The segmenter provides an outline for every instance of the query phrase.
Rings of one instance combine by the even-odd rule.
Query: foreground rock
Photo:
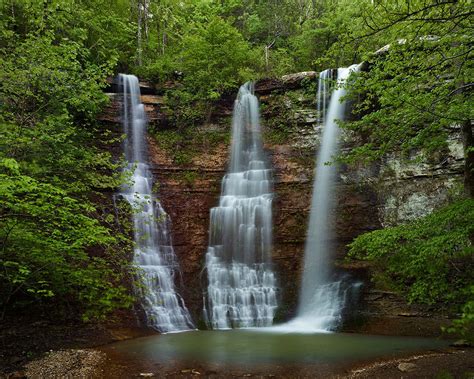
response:
[[[413,363],[406,362],[402,362],[396,367],[402,372],[409,372],[413,371],[417,369],[417,365]]]
[[[83,378],[100,377],[100,368],[105,361],[106,354],[97,350],[87,349],[82,349],[78,350],[72,349],[51,352],[44,357],[40,359],[33,361],[26,365],[26,370],[25,374],[27,378],[35,379],[48,378]]]
[[[461,350],[450,350],[420,354],[398,359],[380,360],[353,368],[347,375],[337,375],[333,378],[342,379],[365,378],[369,379],[374,378],[394,379],[425,378],[472,378],[474,366],[474,349],[469,349]]]

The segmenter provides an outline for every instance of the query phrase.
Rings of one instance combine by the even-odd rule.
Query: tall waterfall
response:
[[[358,70],[358,64],[350,67],[333,70],[327,70],[320,73],[318,92],[318,109],[323,127],[323,135],[317,159],[316,173],[314,182],[310,218],[305,249],[304,269],[298,309],[296,319],[290,321],[289,326],[299,330],[314,331],[328,331],[334,329],[341,317],[348,292],[351,288],[341,280],[336,282],[331,278],[330,265],[330,257],[332,250],[331,242],[334,235],[332,228],[334,203],[335,181],[338,167],[334,164],[328,164],[338,152],[338,146],[339,130],[337,120],[343,120],[345,113],[345,103],[340,101],[346,92],[343,85],[351,72]],[[330,80],[337,75],[337,86],[331,85]]]
[[[211,209],[210,216],[209,246],[206,256],[206,268],[208,276],[208,286],[205,298],[204,313],[210,327],[216,329],[263,326],[268,326],[272,324],[277,305],[276,294],[276,279],[271,267],[272,223],[272,174],[266,163],[262,146],[259,118],[259,103],[253,92],[253,84],[247,83],[240,88],[234,107],[231,158],[229,172],[223,178],[219,206]]]
[[[138,80],[135,76],[120,74],[120,84],[123,89],[123,101],[122,120],[126,139],[124,144],[125,156],[128,163],[127,169],[131,175],[132,183],[123,187],[121,195],[129,202],[133,209],[134,238],[135,242],[134,257],[134,263],[140,270],[142,286],[137,289],[142,299],[148,325],[164,333],[195,329],[190,315],[181,297],[177,294],[174,282],[175,275],[180,272],[169,232],[169,218],[159,202],[152,194],[152,176],[146,158],[146,117],[144,106],[140,101],[140,90]]]

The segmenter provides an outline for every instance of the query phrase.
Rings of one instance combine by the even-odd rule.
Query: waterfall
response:
[[[132,206],[135,244],[134,253],[134,263],[139,269],[141,281],[141,285],[136,289],[141,298],[148,325],[164,333],[194,329],[194,325],[182,298],[177,294],[174,282],[175,276],[179,272],[179,268],[169,232],[169,218],[159,202],[152,193],[152,176],[146,158],[146,116],[144,106],[140,101],[140,90],[138,80],[135,76],[120,74],[119,80],[123,93],[123,101],[122,120],[126,139],[124,143],[125,157],[128,163],[127,169],[131,177],[131,184],[124,185],[121,194]]]
[[[272,223],[272,174],[266,163],[262,146],[259,118],[259,103],[253,92],[253,85],[247,82],[240,89],[234,105],[232,128],[232,138],[231,159],[229,171],[223,178],[219,205],[211,209],[210,216],[209,245],[206,255],[206,269],[208,276],[208,284],[204,307],[204,314],[209,326],[214,329],[268,326],[272,324],[277,305],[276,294],[276,279],[271,267]]]
[[[334,234],[332,225],[334,220],[335,183],[337,171],[337,164],[328,164],[338,152],[338,146],[339,130],[337,120],[343,120],[345,113],[345,102],[340,102],[346,91],[342,86],[352,71],[357,71],[358,64],[347,68],[340,68],[336,70],[326,70],[320,73],[317,98],[319,118],[323,126],[323,135],[317,158],[317,164],[313,190],[310,217],[305,248],[305,255],[302,282],[297,317],[281,327],[282,330],[303,332],[326,331],[333,330],[341,319],[342,312],[349,296],[360,284],[349,285],[343,280],[335,280],[331,277],[330,262]],[[330,80],[337,77],[337,86],[332,85]]]

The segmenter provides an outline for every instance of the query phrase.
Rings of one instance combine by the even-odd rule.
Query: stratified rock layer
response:
[[[424,215],[446,202],[462,181],[463,171],[463,158],[460,130],[453,126],[449,141],[449,149],[438,157],[420,161],[416,152],[411,158],[403,160],[397,153],[369,166],[342,166],[334,189],[337,193],[337,215],[335,219],[334,263],[338,272],[348,273],[356,280],[364,281],[362,298],[351,322],[345,323],[346,330],[385,334],[430,335],[439,333],[439,326],[446,322],[446,318],[434,310],[409,306],[397,295],[374,287],[370,280],[370,271],[364,262],[348,264],[342,262],[347,252],[346,245],[361,233],[405,222]],[[207,285],[203,271],[205,254],[208,243],[209,209],[218,204],[221,180],[226,171],[229,157],[232,99],[226,98],[216,104],[205,123],[192,129],[192,136],[182,145],[170,147],[167,141],[169,132],[183,133],[173,127],[168,118],[174,111],[170,109],[163,110],[163,102],[160,96],[149,94],[142,96],[153,132],[149,137],[149,151],[159,199],[172,221],[173,242],[183,274],[180,286],[187,305],[197,321],[202,317],[202,291]],[[280,307],[276,319],[285,320],[295,315],[311,197],[315,155],[320,144],[321,126],[317,124],[316,105],[316,72],[290,75],[280,80],[263,80],[257,83],[256,92],[260,97],[264,146],[272,162],[275,180],[273,261],[280,286]],[[113,128],[117,120],[118,107],[113,100],[101,119]],[[342,136],[342,149],[351,149],[359,140],[353,135],[345,131]],[[184,163],[178,159],[185,151],[188,159]],[[209,133],[226,137],[212,140]]]

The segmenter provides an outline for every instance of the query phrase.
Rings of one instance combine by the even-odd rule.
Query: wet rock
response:
[[[471,347],[472,345],[469,341],[462,339],[460,340],[458,340],[452,343],[450,346],[458,348]]]
[[[255,92],[260,95],[263,95],[278,91],[283,89],[285,87],[284,86],[281,80],[275,79],[261,79],[256,82],[255,87]]]
[[[119,82],[118,80],[118,76],[113,76],[115,77],[108,77],[107,80],[107,86],[106,90],[112,92],[119,92],[120,90]],[[139,84],[141,94],[150,95],[156,94],[156,90],[151,83],[140,81]]]
[[[307,71],[305,72],[300,72],[282,76],[282,78],[281,79],[286,89],[290,89],[299,88],[301,85],[303,80],[308,79],[314,79],[318,77],[318,73],[314,71]]]
[[[449,201],[452,192],[456,190],[463,177],[463,154],[462,142],[458,132],[454,129],[450,134],[447,140],[449,151],[443,157],[426,157],[420,152],[412,152],[410,158],[405,158],[399,153],[393,153],[386,156],[380,166],[379,181],[379,187],[378,191],[380,195],[379,218],[383,227],[394,226],[411,221],[426,215]]]
[[[162,96],[151,94],[142,94],[141,99],[147,113],[148,121],[151,125],[165,122],[165,115],[160,111],[164,105],[164,100]],[[97,118],[100,121],[105,123],[116,124],[118,127],[121,123],[121,110],[120,93],[116,92],[110,92],[105,94],[109,97],[109,104]]]
[[[187,374],[196,375],[196,376],[203,375],[198,370],[194,369],[184,369],[179,372],[182,374]],[[206,373],[209,374],[209,372]]]
[[[279,91],[284,90],[290,90],[294,89],[301,88],[303,80],[307,79],[311,80],[318,77],[318,73],[314,71],[306,71],[282,76],[281,79],[276,79],[270,78],[266,79],[262,79],[256,82],[255,88],[255,92],[261,95],[265,95],[270,93]]]
[[[402,371],[403,372],[411,372],[417,369],[418,366],[416,364],[407,362],[402,362],[404,363],[401,363],[397,366],[398,370]]]
[[[420,317],[421,315],[420,313],[416,312],[402,312],[398,313],[398,316],[405,317]]]
[[[140,90],[141,94],[146,95],[151,95],[156,94],[156,90],[150,83],[141,81],[139,82]]]
[[[160,104],[160,105],[164,104],[164,98],[163,96],[153,95],[142,95],[141,94],[140,99],[143,104]]]
[[[27,378],[25,372],[21,371],[17,371],[10,374],[7,374],[6,379],[22,379]]]

